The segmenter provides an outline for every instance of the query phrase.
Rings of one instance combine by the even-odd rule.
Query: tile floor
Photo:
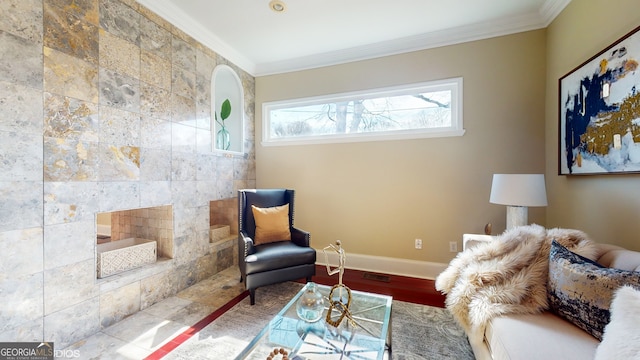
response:
[[[143,359],[228,302],[244,291],[244,286],[239,281],[239,270],[235,266],[223,271],[184,290],[172,297],[166,299],[132,315],[92,336],[76,343],[63,350],[61,359],[130,359],[139,360]]]

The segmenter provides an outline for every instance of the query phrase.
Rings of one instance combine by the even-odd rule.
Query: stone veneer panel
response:
[[[6,255],[0,263],[0,281],[10,280],[7,275],[19,276],[28,275],[42,272],[43,266],[43,237],[42,228],[31,228],[0,233],[0,247]],[[23,257],[26,253],[30,256],[30,261],[26,262]]]
[[[235,246],[233,245],[237,242],[232,240],[225,243],[217,252],[216,265],[218,272],[228,268],[232,266],[234,262],[237,263],[237,251],[234,250],[234,248],[237,249],[237,245]]]
[[[140,182],[140,207],[150,207],[159,204],[166,204],[171,203],[171,196],[170,181],[147,181],[145,182]]]
[[[42,195],[43,185],[43,181],[2,181],[0,184],[0,196],[3,202],[0,208],[0,228],[5,231],[28,229],[35,227],[42,227],[43,223],[42,215],[43,203]]]
[[[140,281],[140,287],[141,297],[140,308],[144,309],[152,305],[161,300],[176,294],[178,291],[178,282],[176,276],[168,272],[163,272],[145,278]]]
[[[172,37],[171,33],[151,20],[143,17],[140,23],[141,30],[140,34],[141,36],[140,41],[141,49],[145,52],[152,54],[168,61],[171,61],[171,43]]]
[[[44,331],[43,318],[39,316],[39,318],[20,323],[22,324],[18,327],[15,327],[9,330],[4,332],[0,332],[0,341],[5,342],[13,342],[17,339],[24,339],[20,341],[28,341],[33,342],[40,341],[43,337],[42,335]]]
[[[44,46],[43,52],[44,54],[44,89],[49,92],[74,98],[94,103],[97,103],[99,99],[98,92],[98,69],[97,65],[89,63],[77,58]]]
[[[0,341],[54,341],[60,349],[96,332],[108,324],[167,297],[237,262],[233,243],[212,248],[208,243],[209,201],[235,197],[236,189],[255,186],[254,121],[254,78],[133,0],[7,0],[0,2],[0,126],[0,142],[3,146],[3,161],[0,165],[0,246],[4,249],[0,256]],[[171,204],[173,209],[174,258],[109,279],[95,280],[96,213]],[[229,158],[211,152],[210,80],[213,68],[220,63],[233,66],[244,83],[246,156]]]
[[[96,232],[94,221],[79,221],[67,223],[44,226],[44,268],[49,269],[81,262],[95,258],[95,241],[87,242],[97,237],[92,235]]]
[[[99,295],[99,288],[96,283],[95,268],[95,262],[92,258],[85,261],[55,268],[45,271],[44,276],[44,304],[45,314],[49,314],[54,313],[67,307],[72,304],[77,304],[95,297]]]
[[[171,88],[171,62],[149,52],[143,51],[140,55],[140,80],[161,89],[166,89],[168,95]],[[166,102],[158,102],[153,105],[162,105]]]
[[[39,89],[43,89],[43,71],[42,67],[43,51],[42,43],[34,43],[26,39],[18,37],[6,32],[0,32],[0,62],[0,80],[8,81],[15,84],[27,86]]]
[[[141,299],[140,294],[140,282],[135,282],[114,290],[100,294],[100,312],[101,328],[103,329],[140,310],[140,303]]]
[[[0,19],[0,29],[6,32],[36,43],[41,43],[43,36],[43,13],[42,0],[3,0],[0,4],[0,11],[3,15]]]
[[[0,314],[0,334],[7,331],[11,331],[20,327],[23,323],[40,318],[44,315],[43,302],[43,282],[42,273],[37,273],[19,276],[5,277],[0,282],[0,292],[2,295],[2,304],[3,310]]]
[[[21,175],[15,180],[25,180],[38,179],[42,177],[42,169],[39,165],[42,159],[42,154],[43,148],[41,135],[10,132],[4,134],[0,138],[3,148],[2,160],[0,163],[0,181],[5,180],[12,180],[17,176],[11,172],[16,171]]]
[[[171,119],[170,96],[170,91],[162,87],[163,84],[159,84],[160,87],[143,82],[141,83],[140,96],[140,107],[143,118],[148,121],[161,120],[165,120],[169,121]],[[166,72],[164,68],[150,70],[154,67],[146,66],[143,68],[151,71],[154,76],[158,76],[161,74]],[[171,128],[170,126],[164,131],[167,131],[167,135],[163,136],[160,140],[164,140],[171,139]],[[162,82],[162,79],[149,79],[149,81],[155,81]],[[170,67],[170,63],[166,62],[161,64]],[[167,147],[171,147],[171,142],[170,142],[164,146]],[[170,78],[168,82],[167,88],[170,88]],[[142,137],[146,136],[143,132]],[[142,74],[144,77],[144,70]],[[150,144],[154,144],[152,141]]]
[[[44,34],[44,45],[50,47],[94,64],[98,65],[98,26],[89,22],[80,20],[73,14],[60,7],[45,2],[44,9],[44,22],[47,30]]]
[[[70,306],[64,309],[44,317],[44,338],[50,339],[46,341],[53,341],[57,347],[62,348],[66,347],[99,331],[99,298],[95,297],[82,303]]]
[[[79,20],[95,25],[98,25],[99,21],[98,16],[99,14],[98,9],[98,1],[92,0],[79,1],[59,0],[47,0],[45,4],[53,5],[60,8],[69,14],[74,16]],[[42,0],[38,1],[42,4]]]
[[[42,91],[18,84],[5,81],[0,81],[0,131],[7,133],[12,132],[37,134],[42,132],[43,128],[43,102]],[[42,180],[40,176],[35,180]]]
[[[44,136],[53,138],[74,139],[90,142],[98,142],[100,138],[99,129],[98,112],[98,108],[97,104],[72,98],[48,93],[44,93]]]
[[[209,255],[199,258],[196,267],[196,281],[199,282],[208,278],[218,272],[218,268],[216,262],[217,258],[217,254],[209,254]]]
[[[49,225],[67,223],[79,221],[93,221],[96,213],[98,212],[98,187],[96,182],[45,182],[44,191],[45,195],[44,200],[44,224]],[[85,206],[78,207],[78,204],[85,201]]]
[[[140,49],[135,45],[113,35],[102,29],[100,31],[100,65],[105,68],[135,79],[139,79],[140,75]]]

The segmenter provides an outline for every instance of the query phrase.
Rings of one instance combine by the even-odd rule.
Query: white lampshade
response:
[[[546,190],[544,178],[544,174],[494,174],[490,198],[490,203],[507,205],[507,213],[506,228],[509,229],[519,226],[527,225],[528,209],[529,206],[547,206]]]
[[[514,206],[525,206],[530,207],[543,206],[547,206],[546,188],[543,174],[494,174],[493,179],[490,198],[490,203]]]

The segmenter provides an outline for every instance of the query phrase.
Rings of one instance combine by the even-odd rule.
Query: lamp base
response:
[[[524,206],[507,206],[506,229],[511,229],[515,227],[527,225],[528,223],[528,207]]]

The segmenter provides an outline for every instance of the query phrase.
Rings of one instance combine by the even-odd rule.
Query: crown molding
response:
[[[255,71],[255,64],[217,36],[198,23],[194,21],[181,9],[170,2],[165,0],[136,0],[137,2],[158,15],[205,46],[211,49],[248,73],[254,75]]]
[[[564,9],[572,0],[547,0],[540,9],[540,14],[543,20],[544,27],[547,27]]]
[[[440,47],[485,39],[538,29],[547,27],[572,0],[546,0],[540,9],[536,12],[517,17],[465,26],[382,42],[274,62],[256,64],[201,25],[194,21],[182,10],[167,0],[135,0],[139,3],[163,18],[175,26],[253,76],[263,76],[310,69],[359,61]]]
[[[262,76],[280,73],[304,70],[326,66],[330,66],[411,52],[474,41],[538,29],[545,27],[539,14],[535,13],[486,23],[476,24],[454,28],[408,37],[330,52],[269,63],[256,65],[256,76]]]

